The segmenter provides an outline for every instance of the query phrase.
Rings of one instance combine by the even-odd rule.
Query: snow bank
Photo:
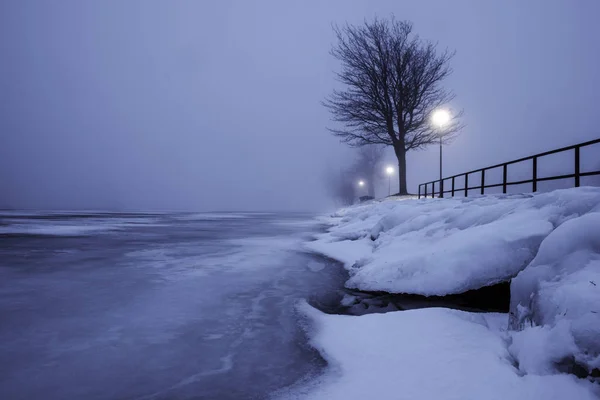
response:
[[[300,399],[393,399],[471,399],[475,400],[564,399],[594,399],[594,385],[570,375],[537,376],[533,375],[520,376],[507,349],[501,333],[497,331],[498,326],[507,326],[506,314],[475,314],[445,309],[426,309],[359,316],[326,315],[303,303],[300,310],[314,322],[312,343],[329,363],[329,374],[291,393],[286,393],[281,397]]]
[[[509,280],[526,267],[535,256],[542,241],[558,226],[569,220],[588,213],[600,203],[600,188],[585,187],[528,195],[493,195],[482,197],[443,199],[413,199],[376,202],[342,209],[330,219],[331,228],[306,246],[310,249],[342,261],[351,274],[347,287],[364,290],[427,295],[443,295],[460,293]]]
[[[510,327],[519,331],[513,335],[511,350],[519,361],[520,367],[524,372],[541,374],[550,373],[563,363],[563,368],[572,371],[577,366],[584,370],[578,372],[584,375],[591,373],[593,369],[600,369],[600,205],[596,205],[595,211],[570,220],[561,225],[542,242],[537,255],[528,267],[514,278],[511,284],[511,312]]]

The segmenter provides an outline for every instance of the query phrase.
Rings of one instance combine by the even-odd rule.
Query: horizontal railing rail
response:
[[[418,197],[444,197],[445,194],[450,194],[452,198],[457,193],[464,193],[464,197],[468,196],[470,190],[479,190],[481,195],[485,194],[485,189],[491,188],[502,187],[502,192],[507,193],[508,186],[527,184],[531,183],[533,193],[538,190],[538,183],[548,181],[574,178],[574,187],[579,187],[581,183],[581,178],[596,175],[600,175],[600,170],[581,172],[581,148],[600,143],[600,138],[593,140],[541,153],[478,169],[432,181],[420,184],[418,188]],[[538,159],[547,156],[568,151],[574,150],[574,158],[573,163],[574,169],[573,173],[541,177],[538,176]],[[532,178],[523,180],[511,181],[508,180],[508,166],[523,162],[532,160]],[[498,168],[502,168],[502,183],[486,184],[486,171],[492,170]],[[469,181],[469,175],[481,173],[480,184],[475,186],[470,186]],[[457,178],[464,177],[464,184],[461,188],[456,188]],[[445,181],[451,181],[451,190],[444,190]],[[597,159],[600,163],[600,154]]]

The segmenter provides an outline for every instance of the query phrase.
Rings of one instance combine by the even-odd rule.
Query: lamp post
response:
[[[358,197],[360,202],[361,195],[360,192],[363,192],[360,189],[362,189],[365,185],[365,181],[361,179],[361,180],[358,181],[359,190]]]
[[[386,169],[386,173],[388,176],[388,196],[392,195],[391,194],[391,177],[394,171],[393,167],[389,166]]]
[[[434,112],[432,116],[432,121],[434,125],[439,129],[439,166],[440,193],[439,197],[443,198],[443,190],[444,192],[443,183],[442,158],[442,130],[447,124],[450,120],[450,114],[447,110],[439,109]]]

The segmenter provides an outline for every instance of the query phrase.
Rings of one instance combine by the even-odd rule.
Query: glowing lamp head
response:
[[[394,171],[393,167],[389,166],[386,168],[386,172],[388,175],[392,175]]]
[[[440,128],[445,127],[443,126],[447,125],[450,120],[450,115],[448,111],[441,109],[435,111],[432,116],[432,120],[433,124]]]
[[[364,186],[365,182],[362,180],[361,179],[358,183],[359,186],[362,187]]]

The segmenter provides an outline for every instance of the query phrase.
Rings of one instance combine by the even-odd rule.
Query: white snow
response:
[[[498,331],[499,326],[507,326],[506,314],[475,314],[452,310],[434,308],[359,316],[326,315],[305,304],[300,305],[301,312],[309,318],[313,345],[329,363],[328,374],[306,385],[282,394],[283,399],[345,399],[467,400],[574,399],[583,400],[596,398],[598,388],[591,383],[566,374],[541,376],[520,374],[506,347],[505,332]]]
[[[342,261],[351,274],[346,286],[359,289],[428,295],[454,294],[512,279],[510,316],[503,314],[477,314],[434,308],[358,316],[326,315],[303,303],[299,308],[309,321],[307,329],[313,345],[328,362],[327,373],[322,377],[284,393],[282,397],[300,399],[489,399],[591,399],[600,397],[600,386],[590,380],[577,378],[573,373],[589,374],[600,366],[600,188],[586,187],[528,195],[500,195],[459,199],[387,200],[342,209],[327,220],[331,228],[306,247]],[[351,304],[355,298],[346,294],[341,304]]]
[[[351,274],[346,286],[363,290],[430,295],[442,295],[459,293],[509,280],[526,267],[535,256],[542,241],[558,226],[568,220],[588,213],[600,203],[600,188],[585,187],[530,195],[494,195],[482,197],[443,199],[421,199],[389,200],[358,205],[341,210],[328,220],[332,226],[328,232],[317,236],[317,240],[306,245],[310,249],[342,261]]]
[[[522,331],[515,332],[511,332],[510,336],[512,341],[509,351],[518,362],[519,369],[524,373],[542,375],[548,375],[557,373],[556,364],[578,351],[568,325],[562,321],[554,326],[542,326],[530,327]]]
[[[511,328],[521,331],[514,334],[511,349],[519,360],[521,369],[525,372],[548,373],[555,369],[555,363],[571,358],[589,371],[595,368],[600,368],[600,203],[595,211],[568,221],[561,225],[542,242],[538,254],[528,267],[514,278],[511,285]]]
[[[306,248],[342,262],[347,266],[352,266],[356,261],[372,251],[372,245],[369,239],[362,239],[354,241],[346,240],[329,242],[325,240],[318,240],[305,244]]]

